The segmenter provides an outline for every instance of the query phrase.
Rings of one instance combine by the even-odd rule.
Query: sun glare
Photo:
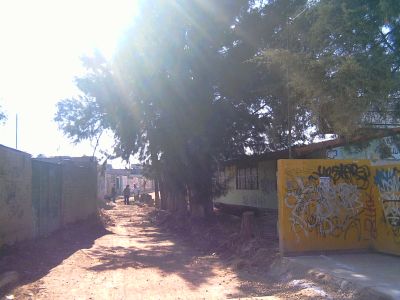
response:
[[[138,11],[139,1],[125,0],[39,0],[35,1],[27,0],[0,1],[0,104],[9,116],[9,120],[4,126],[0,126],[0,144],[15,147],[15,114],[18,113],[20,122],[20,149],[35,154],[47,151],[49,155],[60,154],[58,150],[66,152],[70,150],[76,155],[80,155],[93,152],[90,147],[83,148],[70,146],[68,142],[57,129],[56,125],[53,121],[55,110],[55,103],[61,99],[73,96],[77,91],[73,81],[75,76],[79,76],[84,72],[80,59],[83,55],[92,53],[94,49],[98,49],[106,58],[111,59],[120,34],[125,30],[134,19]]]

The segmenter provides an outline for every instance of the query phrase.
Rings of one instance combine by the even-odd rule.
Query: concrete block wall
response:
[[[12,244],[18,241],[29,239],[34,237],[33,222],[33,216],[31,195],[32,187],[31,181],[32,175],[31,155],[6,147],[0,145],[0,247],[5,244]]]

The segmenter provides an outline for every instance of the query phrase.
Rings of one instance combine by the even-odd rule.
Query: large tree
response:
[[[141,12],[131,28],[125,34],[112,62],[106,62],[99,54],[84,61],[89,71],[87,75],[77,79],[77,84],[83,93],[80,99],[67,99],[59,103],[56,119],[65,133],[77,141],[95,136],[105,129],[110,129],[114,132],[116,140],[116,155],[128,159],[133,153],[140,153],[141,161],[150,161],[155,170],[156,178],[160,185],[167,208],[173,210],[184,209],[188,199],[192,209],[205,213],[211,211],[212,177],[217,161],[235,153],[244,153],[246,137],[244,133],[252,124],[240,121],[247,117],[247,110],[236,106],[231,102],[219,95],[218,83],[222,60],[221,50],[223,37],[231,31],[230,26],[237,15],[249,5],[247,1],[236,1],[235,6],[229,1],[155,1],[143,3]]]
[[[348,136],[357,133],[362,127],[388,122],[399,123],[394,119],[399,117],[399,27],[399,2],[386,0],[367,1],[363,0],[340,1],[328,0],[315,1],[299,0],[277,0],[273,1],[260,1],[236,19],[232,32],[226,41],[224,49],[225,64],[220,89],[223,96],[229,98],[238,106],[245,107],[259,117],[251,120],[255,130],[249,133],[249,146],[252,142],[255,151],[283,149],[290,145],[311,142],[315,135],[329,133]]]
[[[0,124],[6,121],[7,119],[7,117],[4,111],[2,111],[2,107],[0,105]]]
[[[400,5],[399,1],[379,0],[370,1],[360,0],[324,0],[312,2],[301,1],[289,2],[302,4],[294,14],[292,9],[286,10],[285,22],[281,22],[275,42],[265,47],[261,55],[257,55],[254,60],[263,76],[279,78],[278,83],[267,79],[261,87],[268,97],[277,97],[289,103],[285,111],[288,122],[294,131],[302,123],[313,129],[317,133],[333,133],[341,135],[351,135],[367,125],[366,115],[370,110],[381,116],[387,116],[388,110],[395,114],[398,107],[393,107],[393,103],[398,102],[400,83],[399,79],[400,55],[399,45],[400,31]],[[273,4],[266,5],[263,9],[267,13],[273,5],[283,1],[277,1]],[[295,138],[300,137],[296,133]]]
[[[164,203],[171,210],[185,208],[187,198],[192,206],[210,207],[212,190],[211,179],[218,160],[236,156],[250,150],[255,153],[286,148],[290,145],[309,141],[318,133],[351,134],[364,125],[366,112],[373,110],[382,115],[386,114],[389,98],[395,112],[399,93],[399,5],[397,1],[383,0],[366,1],[324,0],[317,1],[297,0],[254,1],[238,0],[205,1],[193,0],[159,1],[142,1],[141,10],[130,29],[125,33],[113,60],[108,62],[98,54],[84,61],[89,73],[76,81],[83,94],[79,99],[68,99],[60,102],[56,119],[64,131],[75,140],[97,137],[106,129],[113,130],[116,140],[115,155],[128,159],[133,153],[140,153],[141,161],[150,162],[162,192]]]

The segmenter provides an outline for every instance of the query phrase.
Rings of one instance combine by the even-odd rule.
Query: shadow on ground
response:
[[[189,243],[187,238],[181,236],[173,232],[165,230],[161,227],[154,226],[149,220],[148,215],[153,209],[146,206],[130,205],[131,206],[118,205],[117,209],[107,212],[116,225],[123,229],[113,236],[113,245],[108,246],[97,245],[87,252],[90,256],[99,262],[93,266],[88,267],[88,270],[99,272],[105,271],[131,268],[138,269],[151,268],[158,269],[163,275],[176,274],[186,281],[194,289],[215,275],[214,269],[217,267],[218,258],[210,256],[206,264],[198,262],[205,255],[202,249],[194,247]],[[130,237],[135,245],[126,246],[126,236]],[[121,238],[121,243],[117,240]]]
[[[258,241],[258,247],[263,248],[267,257],[260,258],[262,261],[251,262],[250,256],[256,255],[254,248],[240,254],[221,252],[221,245],[228,241],[230,236],[240,229],[240,219],[219,212],[212,218],[206,221],[194,221],[180,220],[185,226],[169,226],[168,222],[157,223],[150,220],[154,217],[154,209],[133,205],[131,206],[120,206],[115,210],[109,212],[114,220],[131,236],[140,244],[136,247],[116,246],[109,247],[97,246],[87,252],[100,262],[94,266],[90,266],[89,270],[99,272],[130,268],[138,269],[155,268],[165,275],[174,274],[180,276],[195,290],[204,283],[214,281],[219,271],[227,270],[239,279],[240,284],[237,288],[237,293],[228,295],[229,297],[260,296],[272,295],[287,291],[293,291],[292,287],[288,288],[273,280],[267,276],[268,266],[278,254],[278,240],[276,234],[276,219],[260,215],[258,221],[258,227],[263,228],[257,235],[265,237]],[[246,265],[239,265],[242,261],[246,261]],[[131,212],[135,209],[135,219]]]
[[[1,272],[14,271],[18,272],[18,286],[30,283],[38,280],[45,276],[49,271],[63,262],[63,261],[76,252],[83,249],[88,249],[92,247],[95,240],[104,235],[112,233],[105,229],[95,217],[84,222],[80,222],[70,225],[63,229],[55,232],[47,237],[38,239],[34,241],[23,242],[7,248],[3,248],[0,253],[0,268]],[[4,296],[10,290],[15,287],[9,285],[0,290],[0,297]]]
[[[84,268],[99,275],[103,272],[113,270],[125,270],[129,268],[138,270],[155,269],[161,277],[174,274],[183,279],[191,289],[195,290],[205,283],[212,285],[228,285],[231,280],[238,283],[234,293],[226,296],[230,298],[234,297],[267,296],[294,290],[267,278],[268,266],[277,254],[276,220],[261,216],[259,227],[264,229],[257,233],[264,238],[257,240],[257,247],[247,249],[245,244],[235,244],[234,238],[240,227],[240,218],[218,213],[212,218],[206,221],[191,221],[180,219],[171,222],[156,220],[155,209],[140,205],[132,205],[126,206],[119,202],[116,206],[107,206],[102,213],[107,220],[109,232],[98,222],[93,220],[76,224],[56,233],[49,237],[8,249],[0,259],[0,270],[5,271],[17,271],[20,275],[19,286],[39,280],[77,251],[82,250],[93,262],[84,266],[76,259],[68,263],[75,263],[78,268]],[[257,260],[251,259],[258,256],[257,248],[264,249],[263,256]],[[230,248],[230,243],[234,243],[236,248]],[[0,291],[1,298],[7,291]],[[232,290],[232,284],[225,288]],[[238,246],[240,251],[236,251]]]

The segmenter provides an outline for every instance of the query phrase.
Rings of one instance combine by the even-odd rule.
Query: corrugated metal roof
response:
[[[303,158],[308,155],[321,150],[326,150],[351,144],[364,141],[368,141],[374,139],[389,136],[400,133],[400,128],[392,128],[390,129],[374,129],[366,130],[364,134],[356,136],[350,139],[341,138],[314,143],[306,145],[292,147],[292,158]],[[289,155],[288,148],[283,150],[273,151],[257,155],[244,155],[237,158],[225,161],[224,164],[231,164],[243,161],[244,162],[249,162],[262,160],[266,160],[287,159]]]

